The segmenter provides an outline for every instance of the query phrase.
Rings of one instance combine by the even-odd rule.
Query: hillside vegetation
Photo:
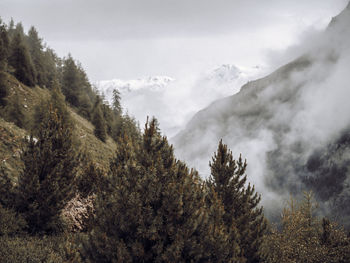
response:
[[[242,263],[271,262],[350,262],[350,239],[345,230],[334,221],[318,217],[312,193],[305,193],[304,198],[292,199],[283,211],[280,219],[275,225],[267,221],[260,203],[261,196],[247,178],[247,162],[241,155],[237,159],[221,139],[209,164],[210,176],[206,179],[201,178],[197,172],[175,157],[173,147],[159,129],[158,121],[154,118],[148,119],[142,131],[131,117],[123,113],[120,103],[120,94],[116,89],[113,93],[113,102],[110,106],[92,87],[82,66],[70,55],[60,59],[54,51],[45,45],[33,26],[26,34],[22,25],[11,20],[8,25],[0,23],[0,242],[0,262],[238,262]]]
[[[23,166],[20,156],[25,138],[29,138],[31,134],[31,122],[35,111],[35,107],[45,100],[49,99],[50,95],[50,91],[46,89],[36,86],[32,88],[26,86],[9,74],[5,74],[5,79],[6,85],[9,91],[7,98],[8,107],[1,109],[8,121],[1,118],[0,133],[1,140],[0,143],[0,149],[3,169],[8,170],[15,179]],[[81,116],[72,108],[68,107],[69,113],[73,120],[77,137],[81,151],[84,151],[89,154],[91,158],[103,168],[108,168],[109,159],[113,157],[116,148],[116,144],[112,138],[108,137],[106,143],[101,143],[99,139],[94,135],[94,126],[87,120]],[[19,128],[11,119],[11,117],[6,117],[6,112],[11,111],[10,105],[22,108],[22,114],[23,128]]]

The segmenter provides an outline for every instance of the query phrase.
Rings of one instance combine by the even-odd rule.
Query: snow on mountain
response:
[[[100,93],[104,94],[105,97],[108,102],[112,101],[113,90],[116,89],[123,95],[133,92],[144,90],[152,91],[157,92],[161,91],[168,86],[170,82],[174,81],[174,79],[166,76],[153,76],[155,77],[141,78],[133,80],[126,80],[116,79],[100,81],[94,83]]]
[[[113,90],[116,89],[121,92],[121,104],[125,111],[139,121],[142,126],[148,116],[154,116],[159,120],[162,131],[169,137],[173,135],[183,128],[184,124],[199,110],[208,105],[213,101],[220,98],[237,93],[242,85],[257,75],[262,69],[258,67],[248,69],[229,64],[225,64],[198,74],[193,74],[189,77],[176,80],[167,76],[158,76],[128,80],[117,79],[101,81],[94,83],[98,91],[105,96],[105,99],[110,103],[112,102]]]

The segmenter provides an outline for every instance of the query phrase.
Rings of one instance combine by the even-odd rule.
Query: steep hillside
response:
[[[206,161],[212,155],[220,138],[230,146],[236,156],[240,153],[248,160],[248,175],[263,195],[263,200],[267,210],[274,210],[274,202],[282,197],[288,198],[289,193],[294,194],[310,188],[315,191],[325,213],[338,211],[341,216],[350,215],[350,211],[345,211],[342,207],[350,200],[349,185],[350,177],[348,136],[350,124],[350,106],[348,102],[350,77],[348,70],[350,63],[350,29],[350,5],[340,15],[333,19],[326,31],[307,41],[302,48],[306,50],[303,55],[264,78],[247,83],[238,94],[216,101],[193,117],[184,130],[173,139],[178,156],[199,169],[203,176],[208,176],[208,165]]]
[[[13,104],[22,107],[23,112],[24,128],[22,129],[15,125],[14,123],[6,121],[2,118],[0,118],[0,160],[3,168],[16,178],[21,169],[22,165],[20,154],[24,138],[30,135],[31,118],[35,107],[43,99],[49,98],[51,92],[47,89],[43,89],[38,86],[30,88],[17,81],[13,76],[6,74],[7,85],[9,89],[8,102],[8,106],[1,111],[7,111]],[[69,108],[71,116],[75,125],[76,135],[80,144],[81,151],[85,151],[86,153],[90,154],[92,159],[101,166],[107,168],[108,166],[109,160],[114,154],[116,147],[115,142],[110,138],[108,138],[106,143],[103,143],[95,137],[93,132],[94,128],[92,124],[78,114],[71,108]]]

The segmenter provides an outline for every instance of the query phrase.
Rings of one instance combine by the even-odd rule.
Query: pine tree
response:
[[[47,47],[45,48],[43,55],[43,66],[45,69],[46,74],[45,72],[46,77],[45,78],[47,82],[45,85],[48,89],[52,89],[50,84],[55,80],[59,80],[62,78],[61,77],[58,70],[59,66],[58,65],[60,60],[53,50],[51,48]]]
[[[91,100],[87,94],[85,93],[83,93],[80,97],[80,102],[79,109],[78,113],[82,116],[88,120],[91,120],[91,116],[92,106]]]
[[[189,171],[185,164],[178,161],[174,158],[172,147],[168,145],[166,138],[161,136],[155,120],[146,125],[141,142],[134,142],[126,136],[119,141],[117,155],[111,163],[111,173],[108,178],[110,186],[98,196],[96,205],[95,228],[90,234],[88,242],[85,243],[84,256],[92,262],[236,262],[234,257],[228,258],[231,245],[227,243],[227,236],[222,230],[223,225],[219,219],[215,221],[209,214],[222,211],[219,205],[209,209],[205,202],[206,195],[198,175],[195,171]]]
[[[47,74],[46,73],[46,69],[44,66],[44,57],[42,40],[39,36],[37,30],[32,26],[28,32],[28,37],[26,37],[26,40],[33,63],[34,67],[35,67],[36,77],[38,85],[43,86],[48,84]]]
[[[48,109],[51,107],[57,110],[59,115],[64,123],[70,123],[70,117],[66,107],[64,95],[62,94],[60,86],[58,80],[54,79],[50,84],[50,88],[52,91],[50,100],[42,100],[34,107],[34,111],[33,116],[31,122],[31,131],[34,136],[37,136],[41,127],[41,125],[48,117],[48,112],[43,109]]]
[[[208,187],[213,187],[216,192],[223,203],[225,211],[223,218],[230,236],[230,240],[238,240],[241,250],[242,255],[249,263],[256,262],[260,262],[260,248],[262,244],[264,233],[266,229],[266,223],[264,217],[262,208],[258,207],[260,201],[260,197],[255,191],[254,186],[249,185],[245,186],[247,178],[245,173],[246,171],[247,163],[242,161],[241,155],[237,161],[233,159],[232,152],[228,150],[227,145],[224,145],[221,139],[217,151],[209,164],[211,169],[211,174],[207,182]],[[238,238],[236,231],[231,230],[237,228],[240,237]]]
[[[105,122],[106,126],[106,130],[107,134],[111,135],[112,133],[112,127],[116,116],[113,113],[112,109],[107,104],[101,103],[101,109],[103,114],[103,118]]]
[[[36,75],[34,67],[32,63],[31,58],[27,49],[20,34],[18,32],[14,37],[14,38],[11,42],[11,51],[9,59],[9,64],[13,67],[14,71],[14,75],[18,80],[22,82],[26,85],[32,87],[36,84]]]
[[[120,92],[116,89],[114,89],[113,92],[113,100],[112,107],[115,114],[115,115],[120,116],[121,116],[122,112],[122,109],[120,101],[121,101],[121,97]]]
[[[67,59],[64,60],[62,80],[62,91],[66,98],[66,101],[70,104],[75,107],[79,107],[80,103],[79,99],[81,95],[81,89],[79,75],[79,71],[77,66],[74,60],[71,56],[70,54],[69,54]]]
[[[15,35],[15,24],[13,19],[11,16],[11,18],[8,25],[8,33],[10,40],[11,42],[12,40]]]
[[[76,171],[78,164],[78,155],[73,147],[74,141],[72,123],[65,118],[66,107],[60,108],[58,107],[63,104],[62,97],[56,89],[48,107],[42,110],[47,112],[40,126],[40,129],[36,138],[31,137],[26,147],[23,152],[22,157],[25,167],[19,178],[18,183],[19,198],[18,207],[19,211],[24,214],[29,227],[28,231],[32,233],[52,232],[59,231],[62,226],[59,215],[66,204],[74,195]]]
[[[106,142],[107,137],[106,124],[104,119],[103,114],[101,107],[103,107],[101,105],[102,103],[100,98],[98,97],[97,96],[93,111],[92,118],[92,123],[94,126],[94,132],[95,136],[101,140],[102,142]]]
[[[5,70],[7,69],[7,62],[8,60],[10,43],[7,31],[5,25],[4,26],[0,20],[0,70],[4,71]]]

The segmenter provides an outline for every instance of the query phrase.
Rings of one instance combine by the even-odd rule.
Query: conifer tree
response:
[[[141,143],[134,142],[126,136],[120,140],[116,158],[111,162],[110,187],[98,196],[96,207],[95,227],[85,245],[84,256],[92,262],[237,262],[235,257],[229,257],[231,245],[227,243],[227,236],[222,229],[223,223],[208,215],[223,211],[218,204],[209,211],[205,198],[205,193],[198,174],[194,171],[189,171],[185,164],[178,161],[174,158],[172,147],[168,145],[166,138],[161,136],[155,120],[153,120],[146,126]]]
[[[26,85],[32,87],[36,84],[36,75],[34,67],[32,63],[31,58],[27,49],[20,34],[18,32],[14,37],[14,38],[11,42],[11,51],[9,59],[9,64],[13,67],[14,71],[14,75],[18,80],[22,82]]]
[[[13,19],[11,16],[11,18],[8,25],[8,33],[10,41],[10,43],[15,35],[15,24]]]
[[[211,169],[211,174],[207,182],[208,187],[213,187],[216,192],[223,203],[225,211],[223,218],[230,236],[230,240],[237,240],[237,232],[231,230],[237,227],[239,235],[238,242],[240,246],[242,255],[249,263],[256,262],[260,262],[260,248],[262,244],[264,233],[266,229],[266,223],[264,217],[262,208],[258,207],[260,200],[260,196],[256,193],[254,188],[250,184],[246,185],[247,178],[245,173],[246,171],[247,163],[242,161],[241,155],[237,161],[233,159],[232,152],[220,140],[217,151],[209,164]]]
[[[112,129],[113,123],[115,119],[116,116],[113,114],[113,110],[107,104],[101,103],[101,109],[103,114],[103,118],[105,122],[106,126],[106,130],[107,134],[111,135],[112,133]]]
[[[68,123],[71,121],[70,118],[69,113],[66,108],[65,99],[63,94],[62,94],[60,86],[58,80],[54,79],[51,83],[49,87],[52,91],[51,94],[51,98],[48,100],[41,100],[36,106],[35,104],[34,110],[33,117],[31,121],[31,131],[35,137],[37,136],[42,124],[48,117],[48,112],[44,110],[51,107],[57,110],[59,115],[64,123]]]
[[[18,34],[23,38],[25,35],[23,26],[21,22],[18,22],[15,27],[15,35]]]
[[[106,142],[107,137],[106,124],[104,119],[103,114],[101,107],[103,107],[101,105],[102,103],[100,98],[98,97],[97,96],[93,111],[92,118],[92,123],[94,126],[94,132],[95,136],[101,140],[102,142]]]
[[[78,113],[82,116],[88,120],[91,120],[91,116],[92,106],[91,100],[87,94],[85,93],[83,93],[80,97],[80,102],[79,109]]]
[[[4,71],[7,67],[7,63],[9,54],[9,50],[10,44],[8,34],[5,26],[0,20],[0,70]]]
[[[120,116],[122,112],[122,109],[120,101],[121,101],[121,97],[120,92],[116,89],[114,89],[113,92],[113,100],[112,107],[115,114],[115,115]]]
[[[26,40],[33,63],[34,67],[35,67],[36,77],[38,85],[43,86],[48,84],[47,76],[46,71],[43,60],[44,60],[43,53],[43,45],[42,40],[39,36],[37,30],[32,26],[28,32],[28,37],[26,37]]]
[[[73,106],[78,107],[80,103],[79,98],[81,94],[81,89],[80,84],[79,73],[78,68],[74,60],[69,53],[67,60],[66,58],[64,61],[62,76],[62,91],[66,98],[66,101]]]
[[[60,230],[62,226],[59,215],[66,204],[74,195],[74,190],[76,171],[78,164],[78,155],[73,147],[74,141],[72,123],[66,119],[65,114],[67,110],[64,105],[62,109],[57,105],[63,105],[62,97],[57,89],[55,90],[48,108],[42,109],[47,112],[41,124],[36,138],[31,137],[22,155],[23,162],[25,167],[18,180],[19,199],[18,206],[19,211],[23,213],[28,224],[28,231],[32,233],[54,232]]]

